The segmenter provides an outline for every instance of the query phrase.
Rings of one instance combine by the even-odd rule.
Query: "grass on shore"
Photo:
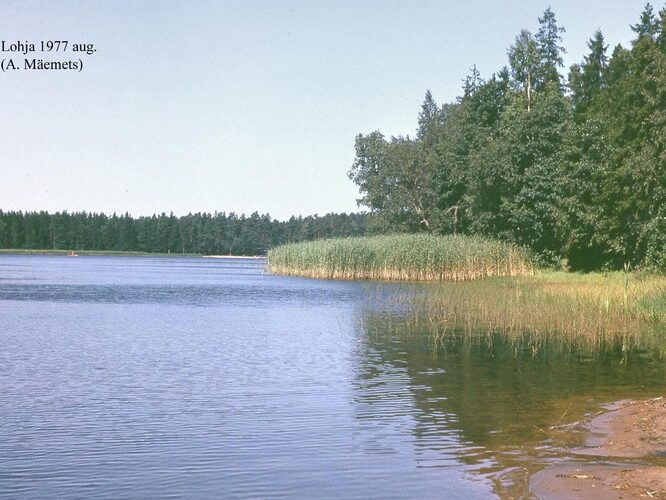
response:
[[[462,331],[468,336],[486,333],[489,340],[494,334],[528,346],[536,353],[545,345],[575,346],[589,352],[603,352],[617,348],[624,353],[636,347],[648,345],[666,347],[666,277],[637,273],[599,273],[583,274],[548,271],[541,271],[532,276],[509,278],[496,278],[466,283],[432,285],[426,293],[410,298],[413,323],[408,329],[426,329],[436,343],[443,344],[449,334]]]
[[[334,279],[363,279],[417,281],[463,281],[492,276],[516,276],[533,274],[534,266],[528,252],[524,249],[497,241],[471,236],[438,236],[420,234],[416,235],[392,235],[352,238],[328,239],[284,245],[268,251],[268,271],[275,274]]]

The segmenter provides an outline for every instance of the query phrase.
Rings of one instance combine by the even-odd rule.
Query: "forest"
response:
[[[134,218],[128,214],[123,215],[79,212],[74,213],[58,212],[52,214],[45,212],[4,212],[0,211],[0,248],[10,249],[71,250],[98,250],[178,254],[235,255],[264,255],[269,248],[282,244],[322,238],[358,236],[365,234],[366,214],[329,214],[322,216],[292,217],[287,221],[274,220],[267,214],[261,215],[256,212],[248,216],[231,213],[197,213],[178,217],[164,214]]]
[[[507,51],[508,65],[484,79],[474,65],[463,82],[462,95],[453,102],[438,105],[430,91],[426,92],[415,137],[386,137],[378,131],[356,137],[356,158],[348,176],[358,185],[361,195],[359,202],[370,210],[369,227],[370,232],[421,232],[482,235],[532,248],[543,264],[577,270],[618,269],[627,266],[666,270],[666,7],[657,12],[648,3],[632,28],[634,36],[630,47],[609,47],[600,31],[593,33],[587,44],[589,51],[582,60],[564,72],[562,35],[565,31],[549,7],[538,20],[537,32],[522,30]]]

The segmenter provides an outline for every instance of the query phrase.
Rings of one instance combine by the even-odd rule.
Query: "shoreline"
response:
[[[201,255],[202,258],[217,259],[235,259],[258,260],[262,260],[267,258],[264,256],[249,256],[227,255]]]
[[[252,259],[256,260],[265,259],[265,256],[247,256],[225,255],[208,255],[184,253],[159,253],[143,252],[121,251],[95,250],[74,250],[75,256],[97,256],[130,257],[154,257],[159,258],[163,257],[184,258],[202,258],[225,259]],[[0,249],[0,256],[5,255],[53,256],[70,256],[71,250],[67,250],[55,249],[51,250],[31,249]]]
[[[641,497],[646,498],[666,498],[666,399],[659,397],[640,401],[619,401],[610,406],[609,410],[593,416],[586,425],[587,435],[584,445],[569,449],[570,459],[546,468],[535,474],[530,481],[530,492],[538,498],[551,499],[578,499],[593,498],[616,499]]]

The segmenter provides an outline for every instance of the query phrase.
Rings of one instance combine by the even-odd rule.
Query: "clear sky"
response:
[[[21,210],[130,212],[134,216],[173,211],[177,215],[200,211],[269,212],[274,218],[356,210],[357,189],[346,175],[354,159],[354,137],[378,129],[386,135],[413,134],[424,93],[429,88],[439,103],[454,100],[471,65],[476,64],[485,78],[507,63],[506,51],[521,28],[537,31],[538,18],[549,4],[565,29],[566,66],[581,60],[594,29],[601,28],[611,49],[618,43],[628,46],[632,36],[629,25],[637,22],[645,2],[632,0],[360,1],[52,1],[0,0],[0,39],[9,42],[51,40],[96,44],[97,53],[84,57],[84,71],[12,71],[0,74],[3,126],[0,135],[0,210]],[[28,58],[69,59],[72,53],[58,58],[34,53]],[[1,53],[22,62],[24,55]]]

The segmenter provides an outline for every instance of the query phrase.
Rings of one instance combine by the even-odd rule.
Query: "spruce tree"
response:
[[[631,28],[637,35],[637,39],[636,41],[643,37],[647,36],[651,38],[655,38],[659,30],[659,21],[654,17],[653,8],[651,4],[647,3],[641,15],[640,21],[636,25],[632,25]]]
[[[538,89],[550,83],[555,83],[560,84],[560,77],[557,69],[563,67],[563,59],[562,55],[566,52],[565,48],[561,45],[562,41],[560,34],[565,32],[565,28],[558,26],[556,20],[554,13],[549,6],[539,20],[540,26],[535,38],[537,43],[540,60],[538,79],[535,85]]]
[[[419,127],[417,133],[417,139],[424,139],[429,130],[437,123],[439,112],[437,105],[430,90],[427,90],[425,96],[424,101],[421,107],[421,112],[419,113],[418,122]]]
[[[569,85],[573,93],[573,102],[577,112],[580,114],[585,112],[588,108],[591,102],[606,86],[606,71],[608,63],[608,59],[606,55],[606,51],[608,47],[604,42],[603,34],[598,29],[587,43],[590,53],[584,59],[583,65],[576,65],[572,66],[569,77]]]
[[[471,73],[464,79],[463,84],[463,88],[464,96],[469,96],[473,94],[482,86],[484,82],[480,75],[479,71],[475,63],[470,70]]]

